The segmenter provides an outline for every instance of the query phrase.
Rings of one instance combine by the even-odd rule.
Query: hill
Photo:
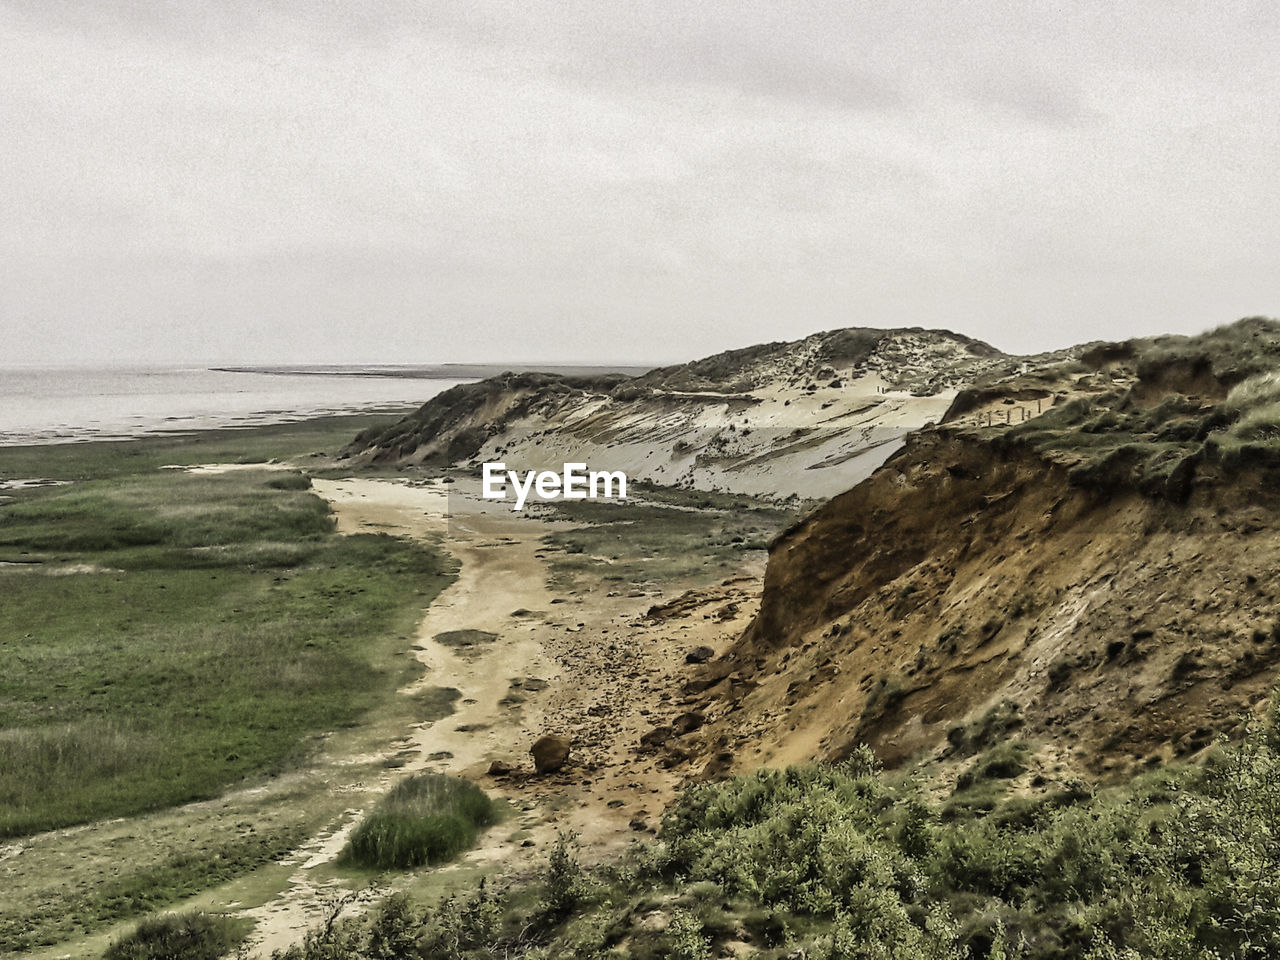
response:
[[[1065,357],[1013,358],[982,342],[941,330],[852,328],[816,334],[798,341],[753,346],[631,377],[576,378],[534,373],[512,373],[445,391],[390,429],[359,435],[343,454],[354,464],[438,465],[501,460],[518,469],[557,469],[566,461],[587,461],[593,468],[626,471],[630,477],[666,485],[716,489],[774,497],[826,498],[866,477],[900,446],[909,433],[944,416],[960,390],[983,376],[1007,376]]]
[[[955,771],[974,753],[975,730],[1035,742],[1037,759],[1026,767],[1026,782],[1115,774],[1198,754],[1220,734],[1234,734],[1271,691],[1280,657],[1280,604],[1269,572],[1280,563],[1280,322],[1252,319],[1193,338],[1166,337],[1094,346],[1070,361],[979,382],[959,394],[940,424],[917,433],[870,478],[828,502],[772,542],[759,613],[727,655],[707,670],[705,706],[725,718],[702,733],[704,755],[735,755],[741,768],[845,756],[865,742],[890,765],[923,752]]]

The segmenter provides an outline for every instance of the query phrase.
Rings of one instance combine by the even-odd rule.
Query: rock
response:
[[[685,664],[701,664],[706,663],[714,657],[715,651],[711,648],[705,645],[696,647],[687,653],[685,659]]]
[[[648,826],[646,820],[640,816],[634,816],[629,823],[629,827],[634,831],[641,832],[647,830]]]
[[[640,742],[643,746],[650,747],[656,747],[665,743],[672,737],[674,732],[670,726],[658,726],[645,734],[640,738]]]
[[[533,757],[536,772],[542,774],[554,772],[563,768],[567,761],[570,753],[570,743],[565,738],[554,735],[546,735],[535,742],[529,751]]]
[[[513,768],[508,764],[500,760],[493,760],[490,765],[487,772],[489,776],[499,777],[508,775],[513,772]]]
[[[679,715],[673,722],[671,726],[676,736],[683,736],[701,727],[705,722],[705,716],[696,710]]]

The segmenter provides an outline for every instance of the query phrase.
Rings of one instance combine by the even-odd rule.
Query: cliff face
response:
[[[1024,735],[1077,754],[1061,758],[1071,766],[1097,770],[1189,753],[1228,729],[1270,692],[1280,654],[1280,605],[1270,573],[1280,561],[1275,475],[1230,476],[1206,467],[1186,504],[1153,499],[1131,489],[1102,494],[1069,484],[1065,469],[1031,451],[1007,451],[997,459],[986,444],[936,434],[918,439],[868,481],[834,500],[773,544],[758,618],[728,656],[733,668],[760,685],[736,707],[755,718],[756,729],[778,760],[839,756],[866,741],[890,764],[921,750],[943,747],[951,730],[976,721],[1006,700],[1017,705]]]
[[[445,392],[387,431],[359,437],[344,453],[358,462],[432,464],[501,461],[516,469],[558,469],[563,462],[580,461],[658,483],[784,497],[826,498],[868,476],[916,429],[945,415],[959,389],[983,375],[1005,375],[1044,361],[1006,356],[988,345],[944,331],[848,329],[817,334],[800,341],[759,345],[652,372],[630,379],[578,381],[536,374],[508,375]]]
[[[708,672],[707,707],[722,717],[704,733],[705,752],[736,756],[744,766],[838,757],[866,741],[890,764],[920,751],[947,753],[965,741],[968,731],[1000,715],[1065,769],[1099,773],[1193,753],[1236,725],[1271,692],[1280,658],[1280,602],[1273,573],[1280,561],[1280,462],[1276,450],[1280,419],[1271,349],[1280,347],[1280,325],[1232,328],[1250,344],[1239,356],[1200,341],[1182,345],[1153,364],[1169,344],[1142,343],[1040,376],[1040,413],[1024,379],[1013,377],[940,427],[921,432],[869,478],[824,505],[772,544],[758,616],[733,648]]]

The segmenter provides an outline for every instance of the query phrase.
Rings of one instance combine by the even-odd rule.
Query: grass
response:
[[[578,528],[548,535],[543,541],[557,552],[549,555],[555,588],[576,589],[611,582],[638,588],[680,582],[692,587],[717,582],[741,560],[744,550],[762,550],[770,538],[796,520],[798,509],[766,502],[744,495],[691,491],[651,485],[637,485],[638,497],[621,504],[584,501],[557,501],[550,505],[557,517],[583,523]]]
[[[388,425],[399,419],[399,413],[388,413],[314,418],[292,423],[198,431],[176,435],[153,436],[129,440],[0,447],[0,478],[46,478],[72,481],[133,476],[154,471],[165,465],[191,465],[203,463],[258,463],[307,457],[323,464],[325,455],[335,455],[356,431]]]
[[[419,722],[434,722],[452,715],[455,711],[455,704],[461,697],[461,693],[457,688],[431,686],[418,691],[413,696],[415,715]]]
[[[446,861],[473,845],[479,831],[495,822],[493,802],[473,783],[434,773],[421,773],[401,781],[353,832],[343,859],[360,867],[376,869],[409,869]]]
[[[1060,404],[1033,419],[1010,427],[1000,442],[1029,445],[1067,460],[1072,484],[1103,489],[1132,486],[1147,495],[1181,500],[1190,494],[1197,465],[1210,462],[1231,471],[1249,465],[1276,466],[1280,459],[1280,322],[1252,318],[1193,337],[1161,337],[1117,346],[1109,369],[1085,378],[1078,385],[1093,384],[1093,391]]]
[[[18,836],[104,817],[125,816],[211,796],[244,778],[287,769],[305,756],[323,731],[355,724],[410,676],[412,662],[402,642],[429,600],[450,581],[451,569],[433,549],[381,535],[338,536],[324,502],[310,493],[301,473],[250,469],[210,475],[155,469],[178,441],[137,441],[137,472],[127,472],[116,459],[108,477],[19,492],[0,508],[0,558],[18,565],[0,567],[0,653],[7,667],[0,677],[0,836]],[[49,447],[48,466],[30,472],[69,475],[94,471],[112,442]],[[195,460],[213,460],[228,441],[222,433],[204,446],[183,440],[178,446]],[[26,448],[0,450],[0,470],[9,475],[25,471]],[[299,426],[264,431],[270,437],[315,438],[317,431]]]
[[[230,952],[243,942],[252,926],[251,921],[197,911],[162,915],[142,920],[131,934],[112,943],[104,954],[104,960],[217,960]]]
[[[269,862],[284,857],[307,837],[308,825],[296,824],[263,831],[242,826],[217,839],[193,845],[185,851],[176,849],[153,862],[144,864],[118,863],[110,876],[90,885],[72,876],[63,876],[59,890],[48,890],[44,901],[24,909],[9,908],[0,917],[0,951],[28,952],[37,947],[61,942],[79,933],[84,933],[164,906],[226,881],[241,877]]]

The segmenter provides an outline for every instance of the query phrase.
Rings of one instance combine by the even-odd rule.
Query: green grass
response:
[[[473,783],[433,773],[421,773],[401,781],[362,822],[352,834],[343,859],[360,867],[379,869],[407,869],[446,861],[473,845],[479,831],[495,821],[493,802]]]
[[[66,896],[50,895],[44,903],[27,910],[6,910],[0,917],[0,951],[25,952],[153,910],[248,873],[266,863],[284,857],[308,836],[308,826],[302,824],[262,832],[242,826],[230,835],[167,856],[154,863],[138,866],[126,862],[118,865],[110,879],[89,885],[72,876],[65,877]]]
[[[162,915],[142,920],[132,933],[112,943],[103,955],[105,960],[218,960],[232,951],[245,939],[252,926],[250,921],[197,911]]]
[[[557,501],[552,505],[557,517],[583,523],[581,527],[548,535],[543,541],[557,552],[549,554],[554,586],[563,589],[583,588],[605,582],[640,587],[680,582],[694,587],[716,582],[750,550],[762,550],[769,539],[796,519],[799,510],[740,495],[696,491],[637,484],[637,498],[623,503],[602,503],[587,501]],[[602,567],[600,556],[609,561]]]
[[[388,425],[400,419],[398,412],[315,418],[291,423],[200,431],[170,436],[154,436],[130,440],[0,447],[0,478],[46,478],[68,480],[102,479],[131,476],[152,471],[164,465],[189,465],[203,463],[264,463],[276,459],[313,458],[323,464],[362,429]]]
[[[1132,341],[1116,347],[1114,366],[1077,384],[1096,387],[1095,392],[1069,400],[1024,423],[1012,425],[998,442],[1028,445],[1067,460],[1071,483],[1103,490],[1131,486],[1148,495],[1180,501],[1189,495],[1199,463],[1216,464],[1229,471],[1251,466],[1275,467],[1280,459],[1280,321],[1251,318],[1192,337],[1171,336]]]
[[[284,770],[305,756],[321,732],[355,724],[412,674],[405,639],[423,608],[451,578],[451,569],[431,548],[381,535],[338,536],[324,502],[304,489],[301,474],[253,470],[207,475],[147,469],[21,493],[0,506],[0,558],[21,565],[0,567],[0,653],[7,667],[0,676],[0,836],[17,836],[103,817],[130,815],[213,795],[246,777]],[[75,445],[76,460],[63,447],[47,448],[68,472],[95,467],[106,443]],[[227,438],[188,450],[195,460],[213,460]],[[7,471],[26,454],[0,449],[0,466]]]

